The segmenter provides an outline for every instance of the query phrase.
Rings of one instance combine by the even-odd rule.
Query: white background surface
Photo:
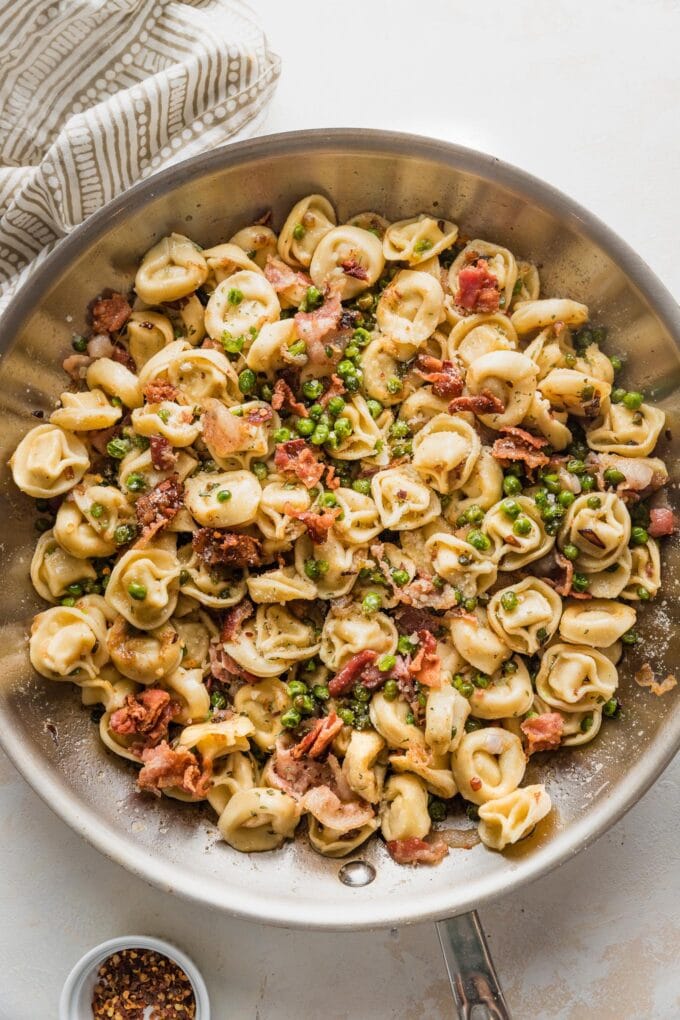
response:
[[[384,127],[427,134],[479,148],[518,165],[566,191],[604,219],[642,254],[675,295],[680,294],[680,203],[680,64],[677,53],[680,18],[679,0],[503,0],[342,0],[255,0],[274,47],[283,57],[283,76],[269,116],[267,131],[336,126]],[[150,888],[103,859],[55,818],[4,759],[0,761],[0,1020],[53,1020],[62,982],[74,961],[96,942],[127,931],[162,935],[182,945],[202,967],[212,995],[215,1017],[289,1020],[362,1018],[445,1018],[453,1015],[438,946],[431,926],[375,934],[329,935],[276,931],[214,915]],[[680,1016],[680,876],[677,829],[680,765],[677,761],[629,816],[594,847],[547,878],[483,911],[482,920],[516,1020],[669,1020]]]

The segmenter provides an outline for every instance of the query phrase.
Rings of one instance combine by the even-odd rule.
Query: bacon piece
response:
[[[437,588],[429,577],[419,577],[403,588],[397,591],[401,602],[419,609],[429,608],[440,611],[445,611],[453,608],[458,605],[459,596],[455,588],[446,582],[443,587]]]
[[[403,635],[409,635],[419,631],[424,630],[436,633],[442,625],[442,620],[426,609],[407,605],[395,609],[395,622],[398,632]]]
[[[307,792],[302,799],[302,808],[313,814],[321,824],[327,827],[339,830],[344,833],[360,828],[374,819],[374,809],[366,802],[355,797],[351,800],[343,802],[329,786],[324,785],[315,787]]]
[[[148,382],[144,388],[143,394],[146,401],[152,404],[160,403],[164,401],[168,401],[177,402],[180,394],[178,389],[168,381],[158,378],[154,378]]]
[[[98,333],[109,333],[118,331],[125,325],[132,311],[131,307],[126,298],[120,292],[110,291],[96,299],[91,306],[91,320],[94,331]]]
[[[150,492],[140,496],[135,505],[137,522],[141,532],[141,538],[136,542],[136,547],[143,547],[160,530],[169,524],[184,505],[184,486],[176,474],[171,476],[157,484]]]
[[[171,445],[165,437],[157,435],[149,436],[150,442],[150,454],[153,467],[157,470],[162,471],[166,471],[170,470],[176,466],[179,454]]]
[[[670,674],[662,681],[656,681],[652,668],[649,663],[645,663],[640,670],[635,673],[634,677],[637,684],[642,687],[650,689],[653,694],[657,696],[661,696],[674,688],[677,684],[677,680],[675,676]]]
[[[328,763],[312,759],[308,757],[296,758],[293,754],[294,748],[285,747],[280,738],[276,745],[276,750],[272,763],[272,767],[267,779],[295,799],[300,800],[309,789],[323,785],[332,787],[333,781],[333,774],[329,764],[333,756],[328,755]]]
[[[502,434],[516,439],[525,445],[539,450],[548,446],[549,442],[544,436],[536,436],[524,429],[512,426],[506,426],[500,430]]]
[[[420,684],[429,687],[436,688],[441,686],[441,660],[437,653],[437,640],[429,630],[418,630],[418,636],[420,643],[418,650],[409,665],[409,672]]]
[[[432,385],[432,391],[435,396],[442,398],[459,398],[463,391],[464,381],[459,369],[451,361],[439,359],[429,355],[419,354],[416,360],[416,371],[424,380]]]
[[[125,366],[130,371],[135,374],[136,370],[136,364],[131,354],[123,347],[117,345],[113,347],[111,355],[112,360]]]
[[[264,275],[277,293],[282,295],[291,304],[298,305],[303,299],[308,288],[312,285],[312,281],[307,274],[293,269],[277,257],[269,255],[266,261]]]
[[[533,716],[523,721],[520,727],[527,740],[527,749],[529,756],[537,752],[555,750],[560,746],[564,728],[564,721],[562,715],[556,712],[551,712],[540,715]]]
[[[476,265],[467,266],[460,271],[458,278],[458,289],[454,299],[457,305],[470,311],[483,312],[490,312],[497,311],[499,307],[500,295],[497,276],[489,271],[487,260],[479,258]]]
[[[378,654],[372,649],[365,649],[350,658],[342,668],[331,680],[328,686],[331,696],[336,697],[345,693],[353,686],[365,667],[374,662]]]
[[[446,842],[438,837],[429,842],[416,837],[408,837],[410,838],[388,841],[386,845],[389,853],[395,862],[401,865],[412,865],[423,864],[434,865],[439,864],[448,853],[449,848]]]
[[[202,797],[207,793],[210,778],[207,772],[202,772],[196,757],[191,751],[183,748],[173,749],[165,740],[155,747],[144,749],[142,753],[143,766],[139,773],[137,781],[138,787],[142,790],[158,791],[168,788],[177,788],[190,795]]]
[[[320,481],[325,469],[324,464],[319,462],[311,448],[304,439],[300,438],[282,443],[278,445],[275,453],[274,462],[277,469],[283,472],[293,473],[308,489],[312,488]]]
[[[340,297],[343,281],[339,279],[331,282],[327,288],[324,303],[316,310],[309,312],[298,312],[294,318],[298,336],[305,342],[308,356],[308,368],[313,367],[320,372],[332,368],[337,358],[334,354],[330,357],[325,349],[333,340],[338,339],[338,331],[341,327],[343,311]]]
[[[321,396],[318,401],[322,407],[326,407],[331,399],[336,396],[341,396],[345,394],[346,390],[343,379],[336,374],[331,375],[331,381],[329,386]]]
[[[226,652],[220,643],[214,641],[209,644],[209,658],[211,671],[216,680],[225,685],[231,684],[236,679],[249,683],[258,683],[261,679],[248,671]]]
[[[326,509],[321,512],[307,511],[298,511],[289,503],[285,503],[283,510],[288,516],[301,521],[304,525],[311,540],[315,544],[322,544],[327,540],[329,531],[342,511],[338,508],[332,508]]]
[[[220,640],[224,642],[232,641],[241,628],[242,624],[254,614],[254,607],[252,603],[248,598],[244,598],[241,602],[227,610],[223,619],[220,635]]]
[[[336,476],[336,471],[334,465],[326,465],[326,479],[325,484],[328,489],[332,491],[340,487],[340,478]]]
[[[204,401],[203,428],[203,437],[211,452],[216,458],[225,458],[246,447],[255,427],[245,418],[235,415],[220,401],[214,398],[209,398]]]
[[[536,448],[536,444],[520,436],[508,435],[495,440],[492,450],[492,455],[495,459],[508,462],[523,461],[531,470],[548,464],[550,459],[544,452]],[[532,437],[533,441],[537,437]],[[521,432],[524,430],[515,430]]]
[[[309,417],[309,413],[307,407],[301,402],[297,400],[289,384],[283,379],[279,378],[275,385],[271,401],[272,408],[277,411],[284,407],[293,413],[305,418]]]
[[[677,523],[675,519],[673,511],[667,507],[658,507],[650,510],[650,524],[647,530],[649,535],[655,538],[663,537],[671,535],[677,530]]]
[[[355,258],[351,257],[343,261],[339,264],[343,271],[344,275],[363,281],[367,281],[369,278],[368,272]]]
[[[197,530],[192,537],[192,547],[199,557],[210,567],[225,567],[240,568],[259,566],[262,561],[262,545],[259,540],[250,536],[234,533],[219,529],[213,529],[204,527]]]
[[[266,404],[262,404],[248,410],[245,416],[245,420],[252,425],[258,425],[267,423],[272,420],[273,416],[272,408]]]
[[[179,705],[171,699],[169,693],[158,688],[148,688],[136,695],[126,695],[124,706],[112,713],[109,724],[112,731],[121,735],[140,735],[143,739],[140,745],[134,745],[135,753],[141,753],[142,748],[155,746],[162,740],[167,739],[169,724],[179,711]]]
[[[369,690],[374,691],[382,687],[388,679],[392,679],[397,680],[397,684],[412,680],[406,658],[398,654],[395,658],[395,664],[391,669],[383,671],[374,664],[365,667],[360,676],[361,683]]]
[[[574,564],[555,549],[554,554],[555,565],[563,572],[562,577],[555,579],[545,575],[544,579],[555,591],[563,597],[569,596],[578,600],[589,600],[592,596],[587,592],[577,592],[573,590]]]
[[[450,413],[469,411],[477,415],[490,414],[500,414],[504,412],[505,408],[501,400],[490,391],[485,388],[480,394],[474,395],[460,396],[451,401],[448,409]]]
[[[317,720],[310,731],[293,747],[291,752],[293,759],[297,760],[303,757],[314,759],[320,758],[344,726],[343,722],[335,712],[331,712],[328,716]]]

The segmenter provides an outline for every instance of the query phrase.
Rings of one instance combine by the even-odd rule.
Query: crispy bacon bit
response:
[[[165,437],[155,435],[150,437],[150,454],[153,467],[159,471],[168,471],[175,467],[177,463],[179,454],[171,445]]]
[[[192,547],[199,557],[205,562],[208,567],[229,567],[242,569],[248,567],[260,566],[262,559],[262,545],[259,540],[250,536],[229,532],[224,530],[207,528],[199,528],[192,537]]]
[[[268,255],[264,271],[264,275],[276,292],[281,294],[294,304],[299,304],[303,299],[307,289],[313,283],[307,274],[295,270],[276,257]]]
[[[423,864],[434,865],[439,864],[448,853],[449,848],[446,842],[438,837],[429,842],[416,837],[408,837],[410,838],[388,841],[386,845],[389,853],[395,862],[401,865],[412,865]]]
[[[141,537],[136,544],[138,547],[146,545],[153,536],[173,519],[184,505],[184,487],[177,475],[173,475],[159,483],[149,492],[139,497],[135,505],[136,519],[141,532]]]
[[[341,513],[340,508],[332,508],[326,509],[321,512],[307,511],[298,511],[289,503],[285,503],[284,508],[284,513],[293,518],[301,521],[304,525],[311,540],[315,544],[322,544],[328,539],[328,533]]]
[[[355,258],[351,257],[341,262],[340,265],[343,271],[344,275],[363,281],[367,281],[369,278],[368,272]]]
[[[221,683],[227,685],[237,679],[249,683],[258,683],[261,679],[248,671],[227,653],[219,642],[214,641],[209,644],[209,655],[211,674]]]
[[[636,672],[634,677],[637,684],[642,687],[649,688],[654,695],[661,696],[674,688],[677,684],[677,680],[675,676],[670,673],[662,682],[655,679],[653,671],[649,663],[645,663],[638,672]]]
[[[316,720],[311,730],[293,747],[291,752],[293,759],[298,760],[303,757],[307,757],[311,759],[317,759],[321,757],[343,727],[343,722],[334,711],[327,716]]]
[[[125,366],[130,371],[134,373],[136,372],[136,364],[131,354],[124,348],[118,345],[113,347],[111,355],[112,360]]]
[[[470,780],[470,786],[473,791],[478,791],[482,786],[482,782],[480,778],[476,776],[472,776]]]
[[[307,407],[301,402],[297,400],[289,384],[283,379],[279,378],[275,385],[271,402],[272,408],[277,411],[284,407],[293,413],[305,418],[309,417],[309,413]]]
[[[351,689],[365,667],[373,663],[377,657],[377,653],[370,649],[365,649],[350,658],[338,673],[331,680],[328,686],[331,696],[336,697],[342,695]]]
[[[250,409],[249,409],[245,416],[245,420],[252,425],[257,425],[264,424],[272,420],[273,416],[272,408],[266,404],[262,404]]]
[[[560,746],[564,728],[564,721],[562,715],[556,712],[552,712],[534,716],[523,721],[520,727],[526,738],[528,755],[532,755],[537,752],[555,750]]]
[[[456,589],[451,585],[447,583],[441,588],[436,587],[430,577],[419,577],[397,592],[401,602],[419,609],[424,609],[428,608],[440,611],[452,609],[458,605],[459,595]]]
[[[516,439],[526,445],[539,450],[548,446],[549,442],[544,436],[536,436],[524,429],[518,427],[506,426],[500,430],[502,434]]]
[[[168,692],[157,688],[147,688],[137,695],[127,695],[124,706],[113,713],[110,720],[110,729],[121,735],[140,735],[143,739],[139,746],[134,746],[135,753],[141,753],[142,747],[153,747],[163,740],[167,739],[169,724],[180,709],[178,704],[172,701]]]
[[[513,434],[503,436],[495,441],[491,451],[494,458],[500,461],[523,461],[529,469],[534,469],[548,464],[550,459],[539,447],[546,444],[546,440],[541,441],[536,437],[527,438],[530,434],[520,429],[514,429]]]
[[[326,465],[326,480],[325,484],[328,489],[332,491],[340,487],[340,478],[336,476],[336,468],[332,465]]]
[[[331,381],[329,386],[319,399],[321,406],[325,408],[330,400],[335,396],[342,396],[345,394],[346,390],[343,379],[336,374],[331,375]]]
[[[211,452],[217,458],[227,457],[237,451],[244,449],[252,435],[252,430],[256,427],[245,418],[234,415],[223,403],[215,398],[209,398],[204,401],[205,410],[203,416],[203,437]]]
[[[341,325],[343,311],[340,296],[343,280],[332,281],[327,288],[324,303],[316,310],[309,312],[298,312],[294,318],[298,337],[305,342],[308,356],[308,365],[318,370],[329,369],[334,363],[334,357],[329,357],[325,349],[335,337]]]
[[[111,333],[119,330],[125,325],[132,311],[130,304],[122,294],[115,291],[111,291],[95,300],[91,307],[91,317],[93,330],[98,333]]]
[[[441,686],[441,660],[437,653],[437,640],[429,630],[418,630],[418,636],[420,643],[417,653],[409,664],[409,673],[422,685],[435,688]]]
[[[278,445],[275,453],[274,462],[277,469],[283,472],[293,473],[309,490],[319,482],[324,472],[324,464],[319,462],[311,448],[304,439],[300,438],[282,443]]]
[[[166,401],[177,402],[179,395],[179,391],[176,387],[166,380],[155,378],[150,381],[145,387],[143,393],[145,400],[149,403],[154,404]]]
[[[424,380],[432,385],[432,391],[435,396],[446,399],[460,397],[463,391],[464,381],[459,369],[451,361],[439,359],[429,355],[420,354],[416,360],[416,371]]]
[[[448,409],[450,413],[469,411],[477,415],[490,414],[502,414],[505,408],[501,400],[490,391],[485,388],[480,394],[474,395],[460,396],[451,401]]]
[[[324,762],[312,759],[308,757],[298,758],[293,757],[293,748],[286,747],[280,738],[276,745],[276,752],[272,762],[272,767],[268,780],[298,801],[309,789],[319,786],[325,785],[333,788],[333,774],[329,764],[334,760],[333,754],[328,756],[328,761]]]
[[[409,635],[422,630],[429,631],[436,634],[443,622],[431,612],[424,608],[418,608],[409,605],[398,608],[395,613],[395,622],[399,633],[403,635]]]
[[[388,670],[381,670],[374,664],[365,667],[360,676],[361,682],[366,688],[372,691],[378,690],[389,679],[393,679],[399,684],[411,684],[413,678],[410,673],[406,658],[398,654],[395,658],[395,665]]]
[[[671,535],[677,530],[677,524],[672,510],[668,506],[650,509],[650,524],[647,530],[649,535],[655,538],[663,537]]]
[[[373,820],[374,816],[373,808],[366,802],[356,797],[343,802],[330,786],[322,785],[312,789],[305,794],[302,801],[303,808],[313,814],[323,826],[340,830],[344,833],[360,828]]]
[[[232,641],[241,628],[242,624],[254,614],[254,607],[252,603],[248,598],[244,598],[241,602],[227,610],[224,617],[220,633],[220,640],[224,642]]]
[[[556,582],[552,582],[556,592],[563,597],[570,595],[572,591],[572,586],[574,571],[574,565],[572,561],[565,557],[558,551],[556,551],[555,558],[557,565],[564,573],[563,577]]]
[[[183,748],[173,749],[165,740],[155,747],[144,749],[142,753],[143,766],[138,776],[138,787],[142,790],[158,791],[168,788],[177,788],[188,794],[200,797],[205,796],[210,782],[209,774],[202,772],[196,757],[191,751]]]
[[[470,311],[481,312],[493,312],[499,309],[500,294],[497,276],[489,271],[488,262],[480,257],[475,265],[467,266],[460,271],[458,278],[458,289],[454,299],[457,305]]]

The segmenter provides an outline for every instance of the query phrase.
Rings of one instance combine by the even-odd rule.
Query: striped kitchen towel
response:
[[[7,0],[0,4],[0,310],[36,263],[65,235],[97,209],[137,181],[174,162],[258,131],[280,74],[280,59],[268,49],[266,37],[247,6],[237,0]]]

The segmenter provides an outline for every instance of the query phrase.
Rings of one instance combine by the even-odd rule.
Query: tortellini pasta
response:
[[[371,209],[339,221],[330,198],[311,193],[297,201],[279,229],[278,206],[260,224],[248,220],[207,248],[176,232],[156,240],[123,294],[103,288],[85,320],[93,326],[65,362],[74,384],[57,388],[48,418],[27,432],[9,462],[16,485],[35,501],[37,538],[29,570],[36,593],[46,606],[33,620],[27,655],[45,680],[74,682],[106,748],[137,773],[138,790],[210,806],[223,839],[237,852],[274,851],[305,825],[308,851],[339,860],[379,832],[396,864],[439,861],[451,840],[438,827],[458,796],[478,810],[480,840],[498,852],[528,836],[552,807],[543,784],[521,785],[532,753],[586,745],[620,713],[617,691],[649,602],[662,590],[660,537],[677,526],[659,493],[670,473],[654,451],[665,425],[664,413],[615,378],[622,365],[603,348],[606,332],[579,301],[544,294],[537,267],[491,240],[460,240],[456,223],[423,212],[391,222]]]

